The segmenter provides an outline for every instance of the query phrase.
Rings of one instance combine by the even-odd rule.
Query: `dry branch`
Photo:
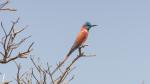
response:
[[[31,79],[31,75],[30,74],[32,73],[28,72],[21,73],[21,68],[22,68],[21,64],[17,64],[17,62],[15,62],[17,69],[16,80],[17,84],[32,84],[31,81],[32,83]]]
[[[29,55],[32,50],[32,47],[34,43],[31,43],[25,51],[20,51],[16,52],[15,50],[19,49],[22,44],[25,43],[28,38],[32,36],[30,36],[22,38],[21,39],[18,43],[16,37],[23,31],[24,31],[25,28],[22,29],[18,31],[15,30],[15,27],[19,20],[19,17],[17,20],[12,22],[12,25],[9,31],[7,32],[4,27],[2,21],[1,23],[1,27],[4,33],[4,35],[1,39],[0,45],[2,46],[2,51],[0,51],[1,56],[0,63],[3,64],[4,64],[17,59],[18,58],[25,58]],[[14,51],[16,54],[17,55],[12,54]]]
[[[82,51],[82,47],[83,48],[88,45],[83,45],[85,46],[82,46],[78,49],[79,53],[73,60],[72,59],[68,65],[65,66],[67,67],[62,67],[65,69],[61,69],[61,67],[58,67],[60,68],[56,71],[57,75],[56,74],[52,74],[52,72],[53,72],[51,68],[53,68],[48,64],[48,62],[46,66],[43,66],[40,61],[38,57],[38,59],[36,62],[35,59],[31,56],[30,58],[31,62],[33,65],[29,71],[21,75],[20,71],[20,67],[22,66],[16,64],[17,66],[17,71],[18,69],[16,80],[18,84],[30,84],[34,83],[39,84],[66,84],[71,83],[69,82],[73,80],[75,75],[71,76],[70,73],[77,67],[73,67],[74,64],[82,57],[86,57]],[[24,76],[28,74],[30,76],[32,77]],[[68,81],[67,79],[68,77]]]
[[[61,84],[63,81],[67,76],[67,75],[71,69],[71,68],[76,61],[80,58],[85,56],[87,55],[84,55],[81,49],[85,47],[86,46],[88,45],[84,45],[80,47],[79,46],[78,52],[79,50],[79,55],[76,55],[78,56],[74,58],[72,62],[68,65],[63,73],[60,77],[60,78],[57,83],[57,84]]]
[[[6,7],[9,3],[9,1],[8,0],[6,1],[1,4],[0,5],[0,11],[16,11],[16,9],[8,7]]]

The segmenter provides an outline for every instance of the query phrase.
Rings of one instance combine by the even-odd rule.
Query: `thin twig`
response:
[[[48,63],[47,62],[47,67],[48,67],[47,71],[49,76],[50,76],[52,83],[53,84],[55,84],[53,77],[53,75],[51,73],[50,67]]]
[[[18,84],[21,84],[21,80],[20,75],[21,65],[16,63],[15,61],[15,63],[17,67],[17,75],[16,80]]]
[[[34,79],[35,79],[38,84],[40,84],[39,80],[38,80],[34,74],[33,68],[32,70],[32,75]]]
[[[5,37],[7,34],[5,30],[2,22],[1,23],[1,29],[2,27],[4,34],[5,32]]]

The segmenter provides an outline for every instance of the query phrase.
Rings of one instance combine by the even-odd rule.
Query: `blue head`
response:
[[[86,22],[84,25],[84,26],[88,31],[93,27],[98,25],[93,25],[89,22]]]

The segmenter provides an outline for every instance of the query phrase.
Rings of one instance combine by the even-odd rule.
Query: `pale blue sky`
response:
[[[17,18],[18,15],[21,19],[20,26],[29,25],[29,27],[26,31],[26,34],[32,35],[31,41],[35,41],[34,50],[32,54],[41,58],[43,62],[47,61],[51,64],[55,64],[59,60],[65,55],[72,44],[78,31],[79,31],[82,24],[86,21],[90,21],[92,23],[100,26],[96,28],[93,28],[90,32],[89,37],[86,44],[90,45],[84,50],[88,54],[92,54],[92,53],[96,54],[96,57],[90,58],[86,58],[82,59],[74,66],[78,67],[71,73],[76,75],[74,80],[70,84],[140,84],[142,80],[145,80],[145,84],[150,84],[150,38],[149,40],[150,32],[150,24],[149,26],[150,18],[150,1],[146,0],[60,0],[13,0],[11,2],[11,6],[17,8],[18,11],[15,13],[9,14],[5,12],[1,15],[4,22]],[[0,65],[1,68],[3,68],[1,72],[4,73],[10,73],[5,75],[8,78],[13,78],[15,71],[14,64],[10,64],[4,65]],[[25,65],[29,64],[27,60],[21,60]],[[4,13],[8,15],[8,17],[4,17]],[[75,56],[76,52],[71,56]],[[11,67],[13,70],[9,71]]]

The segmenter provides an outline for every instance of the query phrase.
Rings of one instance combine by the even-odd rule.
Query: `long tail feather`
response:
[[[52,74],[54,74],[65,62],[68,58],[68,56],[65,56],[65,57],[58,65],[53,71]]]
[[[79,46],[76,42],[75,42],[66,56],[69,57]]]
[[[59,64],[52,73],[53,74],[64,64],[72,53],[75,49],[71,49],[69,52]]]
[[[73,53],[74,49],[71,49],[66,56],[68,57]]]
[[[64,58],[54,70],[52,73],[53,74],[66,62],[69,57],[78,47],[75,43],[74,44],[68,53]]]

